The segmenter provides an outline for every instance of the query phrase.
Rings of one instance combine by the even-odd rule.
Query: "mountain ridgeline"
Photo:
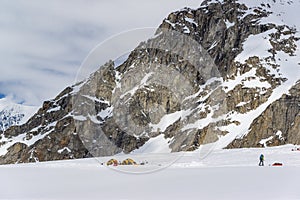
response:
[[[154,37],[142,43],[131,52],[127,60],[119,66],[115,66],[113,61],[109,61],[85,80],[64,90],[53,100],[45,101],[42,107],[23,125],[11,127],[0,134],[0,164],[44,161],[114,155],[122,152],[129,153],[141,148],[146,144],[161,136],[169,148],[170,152],[187,151],[194,151],[204,144],[215,143],[217,148],[261,147],[288,144],[300,144],[300,117],[299,113],[300,81],[296,79],[292,81],[282,70],[285,64],[292,69],[299,67],[296,61],[299,41],[296,28],[287,25],[268,22],[268,17],[273,16],[272,6],[280,2],[275,1],[251,7],[237,1],[229,0],[221,2],[205,0],[198,9],[185,8],[169,15],[158,28]],[[249,46],[249,41],[256,41],[252,39],[262,40],[262,46],[254,48]],[[265,50],[262,55],[261,49]]]

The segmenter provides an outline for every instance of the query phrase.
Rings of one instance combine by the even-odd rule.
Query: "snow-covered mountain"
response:
[[[14,103],[8,98],[1,98],[0,101],[0,131],[3,131],[14,125],[20,125],[26,123],[27,120],[37,111],[37,107],[31,106],[27,106],[19,104]]]
[[[197,150],[200,146],[212,144],[214,148],[260,147],[287,144],[300,144],[300,114],[300,78],[299,55],[300,27],[297,18],[300,1],[285,1],[265,0],[262,4],[261,0],[241,1],[228,0],[224,1],[204,1],[198,9],[185,8],[170,14],[161,24],[152,38],[142,43],[130,53],[126,61],[117,66],[110,60],[85,80],[62,91],[55,99],[45,102],[35,115],[25,124],[11,128],[1,135],[0,163],[27,162],[114,155],[121,153],[140,152],[172,152]]]

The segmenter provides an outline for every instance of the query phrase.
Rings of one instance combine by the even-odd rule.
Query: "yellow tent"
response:
[[[115,159],[110,159],[106,164],[108,165],[106,166],[114,165],[114,166],[118,165],[118,161]]]
[[[136,165],[137,164],[133,159],[129,158],[128,158],[122,162],[122,165]]]

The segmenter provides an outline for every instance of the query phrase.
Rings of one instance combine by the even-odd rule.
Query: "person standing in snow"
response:
[[[260,162],[259,161],[259,166],[264,166],[264,155],[262,153],[259,158]]]

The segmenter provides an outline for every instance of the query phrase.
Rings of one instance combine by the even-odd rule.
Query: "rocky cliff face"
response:
[[[37,113],[24,124],[19,126],[13,126],[6,130],[1,136],[2,154],[6,156],[2,156],[1,163],[31,162],[72,158],[89,156],[88,152],[77,135],[73,117],[69,116],[68,115],[72,109],[72,102],[69,93],[73,89],[67,88],[53,100],[44,102],[43,107],[39,109]],[[69,149],[76,149],[76,151],[72,151]]]
[[[231,143],[228,147],[230,148],[247,147],[257,147],[276,146],[286,144],[300,144],[300,137],[299,133],[300,123],[300,82],[299,82],[289,90],[289,94],[285,94],[279,99],[272,103],[259,117],[255,119],[251,125],[250,132],[243,137],[238,138]]]
[[[290,89],[293,82],[284,72],[282,59],[289,60],[289,66],[294,69],[297,64],[296,60],[298,39],[296,29],[286,25],[260,22],[273,14],[269,3],[250,8],[244,4],[229,0],[221,2],[204,1],[199,9],[194,10],[187,8],[170,14],[159,27],[154,37],[139,45],[119,67],[110,61],[84,81],[66,89],[54,99],[43,103],[43,107],[24,125],[11,127],[0,135],[1,152],[0,163],[30,162],[112,155],[123,152],[128,153],[141,147],[162,135],[171,151],[193,151],[203,144],[214,143],[219,147],[239,147],[293,143],[298,144],[299,114],[299,103],[297,99],[299,92],[299,83]],[[258,50],[248,45],[259,42],[263,44]],[[291,93],[283,95],[289,88]],[[261,140],[268,138],[267,143]]]

